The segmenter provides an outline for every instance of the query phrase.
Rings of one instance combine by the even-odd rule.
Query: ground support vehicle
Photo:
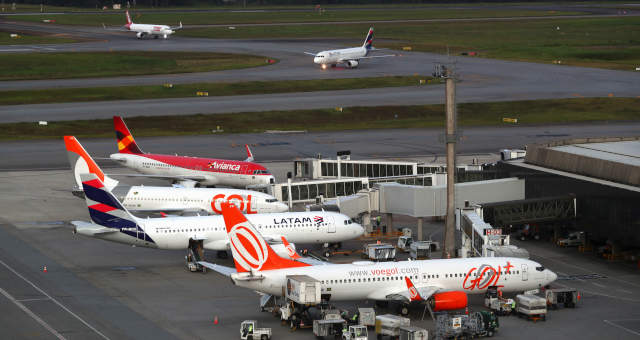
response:
[[[580,293],[576,289],[572,288],[557,288],[553,289],[547,289],[545,292],[546,301],[548,306],[554,309],[557,309],[559,305],[563,305],[568,308],[575,308],[577,304],[580,300]]]
[[[317,320],[313,320],[313,333],[316,337],[320,338],[328,336],[332,336],[336,338],[343,336],[343,330],[346,329],[346,321],[338,316],[338,318],[333,318]]]
[[[365,326],[375,326],[376,320],[375,308],[358,308],[358,325]]]
[[[418,260],[429,259],[431,256],[431,252],[435,246],[434,247],[433,242],[429,241],[413,241],[410,246],[410,258],[414,260]]]
[[[342,340],[368,340],[368,331],[366,326],[360,325],[351,325],[346,331],[342,333]]]
[[[436,330],[435,339],[455,339],[461,337],[465,337],[470,338],[483,336],[492,337],[499,327],[498,319],[494,312],[487,311],[482,311],[469,314],[455,315],[451,315],[445,312],[436,313]]]
[[[380,243],[374,244],[368,244],[364,245],[363,254],[363,258],[369,259],[375,261],[394,261],[396,256],[396,248],[390,244]]]
[[[485,295],[484,303],[485,307],[489,308],[497,314],[501,316],[512,314],[515,303],[514,299],[503,298],[497,288],[498,287],[489,287]]]
[[[404,326],[399,328],[400,336],[400,340],[427,340],[429,339],[427,330],[422,328],[411,326]]]
[[[241,323],[240,330],[240,340],[267,340],[271,339],[272,333],[271,328],[256,328],[257,324],[256,320],[246,320]]]
[[[377,335],[377,339],[381,339],[385,336],[392,337],[400,337],[400,332],[399,328],[402,327],[410,326],[410,319],[395,315],[391,314],[385,314],[376,316],[375,331]]]
[[[282,322],[289,323],[291,329],[305,328],[312,327],[314,319],[324,319],[323,315],[331,314],[323,303],[321,296],[321,282],[306,275],[290,275],[286,277],[285,298],[284,304],[278,308]],[[318,310],[316,315],[312,315],[310,311],[311,306]],[[335,314],[339,317],[339,313],[335,310]]]
[[[536,295],[524,294],[520,294],[516,296],[516,312],[519,317],[524,317],[530,320],[537,321],[539,320],[546,321],[547,307],[547,301],[546,299]]]
[[[569,234],[567,238],[561,239],[560,238],[557,242],[558,245],[563,247],[576,246],[581,246],[585,244],[586,236],[585,232],[583,231],[576,231],[578,232],[573,232]]]

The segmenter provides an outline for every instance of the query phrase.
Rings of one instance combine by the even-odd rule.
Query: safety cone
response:
[[[47,269],[46,264],[43,268],[43,272],[46,273],[47,273]]]
[[[465,314],[468,315],[469,315],[469,311],[468,307],[465,307]]]
[[[217,314],[214,318],[214,325],[217,325],[219,323]]]

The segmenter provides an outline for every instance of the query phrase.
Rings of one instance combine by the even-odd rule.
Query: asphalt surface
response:
[[[457,94],[457,102],[471,102],[537,99],[614,96],[633,97],[640,95],[640,73],[545,64],[506,61],[462,56],[449,59],[445,56],[431,53],[408,52],[394,58],[376,58],[363,61],[358,69],[335,68],[323,71],[312,63],[312,59],[301,52],[307,51],[316,52],[322,50],[357,44],[340,39],[311,39],[239,40],[186,38],[175,36],[167,40],[137,40],[131,34],[103,33],[99,29],[67,26],[61,29],[68,33],[75,32],[84,36],[110,40],[71,44],[26,46],[1,46],[0,51],[11,52],[39,51],[43,52],[131,50],[158,51],[200,51],[257,54],[279,59],[277,64],[257,68],[200,73],[127,77],[22,81],[0,81],[0,90],[16,90],[73,87],[117,86],[128,85],[159,85],[167,82],[178,83],[261,80],[266,81],[303,79],[326,79],[396,75],[431,74],[434,64],[454,61],[459,79]],[[99,102],[0,106],[0,122],[105,118],[115,114],[146,115],[169,115],[336,107],[444,103],[443,86],[351,90],[262,95]]]
[[[6,317],[0,318],[0,337],[11,339],[53,339],[56,333],[67,339],[224,339],[237,338],[240,321],[247,319],[257,319],[260,327],[272,327],[274,339],[313,339],[310,329],[292,332],[273,316],[258,311],[258,295],[248,290],[234,286],[225,278],[213,272],[204,274],[187,272],[184,268],[182,251],[168,251],[139,248],[72,235],[67,222],[71,220],[87,220],[86,202],[72,196],[69,191],[72,181],[71,172],[66,171],[2,172],[0,204],[3,218],[0,222],[0,288],[11,296],[0,294],[0,309]],[[589,254],[578,253],[575,249],[560,249],[544,241],[527,241],[519,244],[530,252],[533,258],[560,275],[553,287],[572,287],[581,290],[582,298],[578,308],[550,311],[546,322],[533,323],[514,317],[501,317],[497,339],[600,339],[604,338],[635,339],[640,332],[640,274],[635,266],[619,262],[608,262]],[[436,325],[428,318],[422,320],[422,307],[412,309],[411,323],[433,331]],[[425,233],[437,240],[441,239],[443,222],[425,221]],[[339,302],[338,307],[353,311],[357,307],[372,306],[372,301]],[[415,219],[396,215],[395,225],[415,227]],[[471,311],[482,309],[482,296],[470,296]],[[231,260],[217,260],[213,253],[207,253],[208,260],[227,266],[232,266]],[[331,259],[336,262],[349,262],[360,258],[337,256]],[[361,247],[362,241],[344,243],[349,250]],[[30,313],[19,307],[15,302],[20,302]],[[371,328],[369,338],[376,338]],[[394,312],[379,309],[378,313]],[[50,327],[49,331],[37,319]],[[41,270],[46,264],[47,274]],[[67,309],[55,303],[54,299]]]
[[[136,138],[137,142],[145,152],[234,159],[246,159],[244,144],[251,144],[257,162],[290,161],[297,158],[315,157],[320,153],[326,158],[334,158],[337,151],[351,150],[353,159],[377,158],[414,157],[425,158],[433,162],[446,163],[443,156],[445,149],[442,129],[389,129],[385,130],[351,130],[335,132],[316,132],[300,134],[245,134]],[[640,130],[640,121],[611,123],[601,122],[590,124],[564,124],[545,126],[518,126],[462,128],[462,137],[457,146],[458,154],[495,154],[504,148],[522,148],[527,144],[560,139],[615,136],[636,136]],[[61,140],[21,141],[0,143],[0,157],[3,161],[0,170],[65,169],[69,167],[63,141]],[[94,158],[108,158],[109,154],[117,152],[115,138],[79,140]],[[104,165],[114,165],[109,160]]]

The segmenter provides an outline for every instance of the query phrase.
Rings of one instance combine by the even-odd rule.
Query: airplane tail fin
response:
[[[245,147],[247,152],[247,156],[248,156],[245,161],[248,162],[253,162],[254,160],[254,158],[251,150],[248,144],[245,144]]]
[[[251,224],[235,205],[225,202],[221,202],[221,208],[230,243],[230,246],[236,269],[238,273],[289,268],[310,266],[308,264],[280,257],[265,240],[255,227]]]
[[[136,143],[133,137],[122,118],[123,117],[117,116],[113,117],[114,122],[114,126],[116,134],[118,149],[120,153],[137,154],[142,154],[144,153],[141,149]]]
[[[136,223],[137,219],[126,210],[112,193],[106,189],[103,183],[97,175],[92,173],[84,173],[80,175],[90,216],[94,223],[108,228],[123,229],[126,231],[136,233],[139,228]]]
[[[419,301],[423,301],[424,300],[415,287],[410,278],[405,276],[405,279],[406,283],[409,293],[409,297],[411,302]]]
[[[301,258],[301,257],[296,251],[294,247],[288,242],[284,236],[281,236],[281,239],[289,257],[295,260],[297,260]]]
[[[134,24],[133,23],[130,16],[128,9],[125,13],[126,15],[127,26],[128,25]]]
[[[371,26],[369,30],[363,45],[363,47],[369,50],[373,48],[372,41],[373,43],[374,32],[374,28],[372,27]]]
[[[64,140],[71,168],[78,188],[82,190],[82,182],[80,176],[83,173],[91,173],[96,175],[105,185],[110,192],[118,183],[118,181],[111,178],[104,174],[100,167],[97,164],[74,136],[64,136]]]

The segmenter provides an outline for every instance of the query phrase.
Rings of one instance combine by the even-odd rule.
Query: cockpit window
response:
[[[545,267],[541,266],[536,267],[536,270],[539,271],[544,271],[545,269]]]
[[[270,199],[266,199],[264,200],[268,203],[272,203],[277,202],[277,199],[275,198],[268,198]]]
[[[268,174],[270,173],[266,170],[255,170],[254,169],[253,174]]]

